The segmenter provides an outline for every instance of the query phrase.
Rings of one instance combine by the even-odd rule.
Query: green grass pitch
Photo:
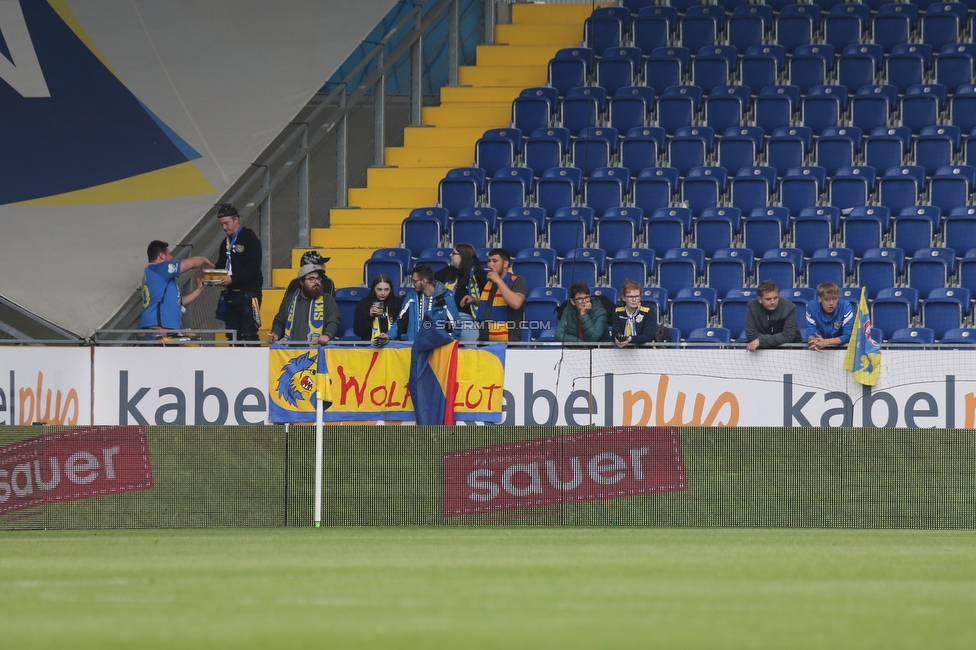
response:
[[[266,648],[270,647],[409,648],[972,648],[976,642],[976,540],[972,532],[746,529],[584,528],[444,528],[403,528],[144,530],[7,532],[0,534],[0,642],[4,648]]]

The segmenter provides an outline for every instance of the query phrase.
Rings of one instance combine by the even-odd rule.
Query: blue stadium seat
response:
[[[702,88],[695,86],[671,86],[666,88],[660,96],[657,107],[658,117],[658,125],[663,128],[669,134],[673,134],[679,127],[692,125],[696,121],[702,100]]]
[[[797,215],[805,207],[820,204],[820,198],[826,177],[826,171],[822,167],[792,167],[788,169],[780,184],[780,203],[789,210],[790,215]]]
[[[765,86],[760,91],[754,103],[754,110],[755,124],[764,130],[768,134],[772,134],[777,128],[786,128],[790,126],[795,112],[800,104],[800,89],[794,86]]]
[[[914,45],[897,45],[895,51],[886,56],[883,83],[894,86],[900,95],[906,93],[908,89],[923,83],[926,79],[926,72],[927,66],[923,53],[918,51],[925,46]]]
[[[938,124],[947,96],[947,91],[945,87],[937,84],[916,84],[908,88],[901,100],[901,110],[902,124],[910,128],[917,135],[923,127]]]
[[[443,235],[443,231],[440,219],[432,217],[419,216],[403,220],[401,228],[401,240],[406,248],[410,250],[422,250],[437,247]]]
[[[698,249],[688,248],[668,249],[658,264],[658,284],[668,291],[669,295],[675,294],[682,288],[695,286],[704,266],[704,252]]]
[[[935,62],[935,79],[936,83],[943,85],[950,89],[956,90],[961,86],[972,84],[974,77],[974,55],[976,51],[973,43],[959,43],[953,42],[942,47]]]
[[[722,200],[727,182],[727,171],[721,167],[696,167],[691,169],[685,179],[681,182],[680,186],[682,201],[692,210],[692,214],[698,216],[705,208],[717,206]]]
[[[565,97],[570,88],[575,88],[585,85],[588,80],[593,59],[593,50],[582,47],[560,49],[553,58],[549,60],[549,85],[556,89],[561,97]]]
[[[949,112],[949,120],[952,125],[960,127],[963,132],[970,133],[976,128],[976,85],[966,84],[957,88],[950,101]],[[976,164],[976,159],[967,159],[967,164]]]
[[[729,85],[735,72],[738,59],[738,53],[735,47],[724,45],[708,45],[699,49],[695,58],[692,63],[692,76],[694,85],[701,87],[705,95],[709,95],[715,88]]]
[[[655,89],[648,86],[634,86],[628,85],[617,89],[608,102],[609,125],[620,132],[627,133],[630,129],[644,127],[653,111],[655,103]],[[633,173],[639,173],[639,169]]]
[[[717,42],[719,32],[724,25],[724,8],[716,6],[709,6],[697,5],[689,7],[679,22],[679,43],[695,53],[704,46],[713,45]]]
[[[741,125],[751,106],[751,98],[750,89],[743,85],[722,85],[713,86],[705,102],[705,124],[718,132],[724,132],[731,127],[735,127]]]
[[[651,213],[658,208],[667,207],[670,203],[678,183],[678,170],[671,168],[645,168],[633,182],[633,200],[635,205],[643,209],[645,213]]]
[[[811,5],[803,5],[791,4],[783,8],[776,17],[774,22],[775,42],[785,47],[788,54],[792,54],[800,45],[811,43],[819,26],[820,18],[819,7]]]
[[[671,6],[645,6],[639,10],[632,24],[632,38],[634,46],[640,48],[645,55],[649,55],[654,49],[667,46],[671,39],[677,23],[677,11]]]
[[[838,49],[842,49],[850,45],[859,43],[863,32],[870,20],[871,10],[867,5],[859,4],[839,4],[830,8],[824,22],[824,36],[827,43]]]
[[[861,130],[856,127],[827,127],[822,133],[815,144],[815,158],[817,166],[823,167],[828,175],[834,175],[840,167],[854,165],[859,155],[861,139]]]
[[[737,47],[741,51],[746,51],[748,47],[759,46],[766,40],[767,34],[773,21],[773,15],[772,6],[745,4],[734,8],[728,20],[726,31],[730,45]]]
[[[711,259],[707,260],[705,265],[706,285],[716,290],[719,294],[724,295],[730,290],[743,287],[751,276],[753,261],[753,252],[746,249],[732,248],[724,248],[715,252]]]
[[[921,295],[928,295],[933,289],[945,287],[949,276],[949,265],[944,258],[937,256],[917,256],[907,261],[907,272],[908,286],[917,289]]]
[[[921,20],[921,41],[937,50],[948,44],[957,42],[965,24],[967,7],[961,3],[947,2],[930,4]]]
[[[765,45],[750,45],[739,63],[739,80],[742,85],[749,88],[752,95],[757,95],[764,88],[776,85],[785,60],[785,49],[781,46],[769,44]]]
[[[534,217],[507,216],[499,223],[499,237],[500,245],[514,255],[523,249],[535,247],[539,236],[540,227],[538,222]]]
[[[878,183],[880,204],[888,208],[893,212],[897,213],[907,207],[918,204],[924,186],[925,172],[923,168],[915,166],[900,166],[888,168]]]
[[[753,211],[743,223],[743,242],[746,248],[752,250],[756,255],[761,257],[766,251],[782,247],[783,222],[779,217],[757,214],[758,211]]]
[[[346,288],[337,288],[335,294],[335,300],[339,309],[341,318],[340,331],[342,335],[338,340],[359,340],[359,337],[354,334],[352,330],[356,308],[360,300],[370,293],[369,287],[348,287]]]
[[[598,55],[602,54],[607,49],[619,46],[623,42],[625,27],[625,21],[622,17],[626,11],[626,23],[629,23],[629,11],[621,7],[603,7],[609,12],[600,12],[596,11],[584,21],[584,43]]]
[[[824,282],[832,282],[840,287],[845,285],[848,276],[853,269],[854,251],[848,248],[823,248],[815,251],[806,264],[805,271],[808,286],[815,287]]]
[[[497,226],[497,211],[490,207],[472,207],[461,209],[450,225],[449,232],[450,241],[456,243],[461,242],[468,243],[476,248],[489,247]]]
[[[610,166],[612,154],[616,151],[617,141],[617,131],[609,127],[595,127],[582,130],[571,146],[573,165],[581,169],[584,176],[588,176],[597,168]]]
[[[439,200],[440,206],[446,209],[451,217],[456,216],[461,209],[477,205],[480,201],[484,183],[483,170],[476,168],[458,168],[449,171],[446,177],[439,182]],[[479,178],[478,170],[482,172]]]
[[[597,245],[610,256],[615,256],[620,250],[629,249],[634,247],[637,234],[637,229],[631,219],[624,217],[607,216],[599,220],[597,224]]]
[[[807,94],[813,87],[824,85],[833,69],[835,53],[833,46],[825,44],[812,44],[798,46],[787,65],[789,84],[800,88],[801,94]]]
[[[865,140],[864,147],[864,155],[866,164],[874,167],[878,170],[886,170],[891,167],[901,165],[905,154],[909,149],[911,138],[911,130],[907,127],[876,127]]]
[[[847,89],[854,94],[850,101],[850,105],[852,125],[859,127],[865,133],[870,133],[876,128],[886,127],[897,106],[897,89],[891,85],[862,85],[855,89]]]
[[[596,64],[596,85],[606,89],[608,96],[613,96],[619,89],[632,86],[637,78],[640,68],[642,54],[638,48],[628,47],[614,47],[605,51]]]
[[[547,128],[552,122],[558,109],[559,93],[557,89],[550,87],[533,87],[522,90],[517,98],[512,103],[513,125],[524,133],[530,133],[538,128]]]
[[[607,209],[620,206],[625,196],[629,194],[630,171],[623,167],[601,167],[593,170],[590,176],[584,183],[584,204],[593,209],[597,218],[601,218]]]
[[[763,253],[756,266],[757,282],[768,280],[773,280],[780,289],[788,289],[794,287],[802,270],[803,254],[799,249],[780,248],[778,249],[770,249]]]
[[[803,251],[805,257],[811,257],[816,250],[830,247],[832,236],[832,225],[828,217],[817,215],[801,215],[792,221],[791,234],[793,241],[793,246]]]
[[[709,323],[709,303],[705,298],[692,297],[678,298],[671,299],[670,312],[670,320],[671,326],[679,330],[682,339],[687,338],[693,330],[700,328],[707,327]]]
[[[970,197],[976,182],[976,167],[966,166],[945,166],[938,169],[929,182],[929,200],[933,206],[938,206],[945,213],[949,213],[952,209],[965,206],[970,204]]]
[[[893,4],[880,6],[871,21],[872,42],[882,45],[886,53],[891,52],[896,45],[908,43],[913,34],[918,12],[918,7],[910,4]]]
[[[582,186],[582,170],[574,167],[556,167],[545,170],[536,185],[536,200],[539,207],[543,208],[548,215],[554,214],[558,209],[574,205]]]
[[[574,282],[583,282],[590,287],[596,286],[604,272],[606,263],[606,253],[600,249],[586,248],[578,248],[568,251],[565,257],[557,263],[560,285],[567,288]]]
[[[888,343],[895,344],[932,345],[935,340],[935,333],[932,329],[923,327],[920,328],[914,327],[896,330],[888,340]]]
[[[838,125],[847,103],[847,90],[844,86],[828,85],[818,85],[811,88],[801,102],[802,124],[812,130],[815,135],[819,135],[825,128]]]
[[[621,166],[628,168],[633,176],[639,175],[643,169],[656,167],[658,156],[664,147],[665,135],[663,130],[659,127],[641,127],[628,131],[619,145],[620,161]]]
[[[876,172],[873,167],[863,166],[846,166],[838,169],[835,176],[831,178],[828,184],[829,201],[830,205],[843,209],[866,205],[871,195],[874,191]]]
[[[729,186],[729,198],[731,205],[747,213],[755,209],[767,206],[775,190],[776,184],[776,170],[771,167],[742,167],[736,173]]]

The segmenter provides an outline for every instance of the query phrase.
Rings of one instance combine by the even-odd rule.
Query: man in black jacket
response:
[[[748,303],[745,318],[745,332],[748,343],[747,350],[751,352],[761,349],[777,347],[786,343],[797,343],[801,341],[801,335],[798,328],[795,305],[787,299],[781,299],[777,285],[772,280],[765,280],[758,285],[758,297]]]
[[[258,341],[257,320],[261,303],[263,283],[261,242],[255,233],[248,228],[241,226],[239,213],[231,204],[225,204],[218,210],[217,218],[226,236],[216,263],[216,269],[227,269],[227,275],[218,282],[225,290],[223,298],[226,305],[225,321],[226,327],[237,331],[238,339],[246,341]]]

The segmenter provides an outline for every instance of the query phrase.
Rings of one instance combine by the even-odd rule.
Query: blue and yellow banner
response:
[[[412,349],[410,345],[395,342],[382,347],[360,348],[332,346],[316,349],[271,346],[269,363],[269,410],[271,423],[315,422],[315,387],[320,384],[325,400],[324,420],[329,421],[412,421],[416,419],[409,386]],[[483,347],[458,349],[453,388],[446,384],[441,385],[444,395],[453,394],[453,410],[457,421],[501,422],[504,381],[505,344],[492,344]],[[435,370],[448,366],[435,362]]]
[[[855,316],[854,333],[849,342],[844,364],[845,369],[852,371],[854,379],[863,385],[876,386],[879,377],[881,366],[881,359],[880,346],[871,338],[871,323],[866,298],[866,288],[862,288],[859,305]]]

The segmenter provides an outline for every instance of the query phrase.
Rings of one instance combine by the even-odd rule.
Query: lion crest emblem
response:
[[[279,397],[293,407],[297,407],[299,401],[305,401],[314,406],[315,402],[315,392],[317,351],[312,351],[307,354],[293,358],[284,366],[278,380],[277,390]]]

